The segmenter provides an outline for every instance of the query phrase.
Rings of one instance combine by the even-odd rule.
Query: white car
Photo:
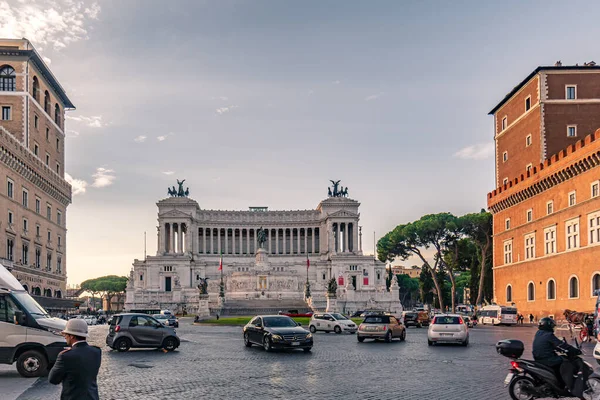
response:
[[[435,315],[428,329],[428,345],[430,346],[436,343],[459,343],[464,346],[467,346],[469,342],[469,333],[468,328],[464,321],[462,316],[455,314],[441,314],[439,315]]]
[[[317,313],[313,314],[309,323],[309,329],[312,334],[318,331],[322,331],[329,332],[333,331],[338,334],[344,332],[348,332],[352,334],[356,333],[358,327],[354,322],[341,314],[337,313]]]
[[[83,318],[85,322],[89,325],[95,325],[97,324],[97,320],[96,317],[90,316],[86,316]]]
[[[165,314],[154,314],[153,317],[159,322],[166,326],[169,326],[169,316]]]
[[[596,344],[593,351],[593,356],[597,363],[600,364],[600,339]]]

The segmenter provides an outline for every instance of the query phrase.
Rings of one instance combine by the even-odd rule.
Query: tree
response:
[[[81,285],[81,287],[92,294],[96,293],[101,294],[101,298],[103,297],[107,302],[107,311],[110,311],[112,297],[123,294],[127,285],[128,278],[114,275],[110,275],[84,281]]]
[[[444,268],[443,253],[446,249],[454,234],[456,221],[456,217],[449,213],[428,214],[413,223],[398,226],[379,240],[377,247],[379,259],[384,262],[394,260],[397,256],[404,260],[412,256],[417,256],[423,263],[423,268],[430,273],[438,295],[441,309],[445,309],[442,286],[443,284],[440,275]],[[422,250],[422,249],[434,248],[433,264],[426,259]]]
[[[80,284],[81,289],[83,289],[88,292],[92,295],[92,305],[95,306],[95,296],[99,294],[101,292],[97,290],[96,285],[96,279],[88,279]]]
[[[418,278],[412,278],[405,274],[398,274],[396,275],[399,287],[399,294],[401,302],[406,308],[408,303],[413,304],[413,298],[416,298],[420,288],[420,283]],[[409,299],[407,303],[407,295]]]
[[[478,257],[480,269],[478,290],[477,294],[476,305],[482,304],[484,291],[484,287],[486,282],[487,268],[488,260],[491,256],[493,243],[492,238],[493,219],[491,214],[482,209],[480,213],[467,214],[461,217],[462,221],[463,229],[464,234],[470,238],[478,250]]]

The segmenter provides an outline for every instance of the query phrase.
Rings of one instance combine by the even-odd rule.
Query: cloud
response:
[[[365,99],[365,101],[372,101],[377,99],[383,95],[383,92],[380,92],[380,93],[372,95],[367,96]]]
[[[83,0],[33,0],[14,2],[0,0],[0,37],[9,38],[27,38],[36,46],[50,45],[56,50],[60,50],[75,42],[88,39],[88,20],[97,19],[101,9],[98,3],[95,2],[87,6]]]
[[[218,108],[216,110],[217,114],[221,115],[232,111],[239,107],[236,105],[232,105],[228,107],[224,107]]]
[[[71,176],[70,174],[66,173],[65,174],[65,179],[72,187],[72,195],[75,196],[80,194],[84,194],[88,185],[89,184],[85,181],[80,179],[76,179]]]
[[[42,56],[43,61],[48,65],[52,64],[51,63],[51,59],[45,56]]]
[[[96,172],[92,176],[94,179],[92,186],[96,188],[101,188],[109,186],[113,184],[116,177],[114,174],[114,170],[109,169],[101,167],[97,167]]]
[[[133,140],[138,143],[142,143],[146,141],[147,137],[148,136],[142,135],[141,135],[137,137]]]
[[[337,85],[341,83],[341,81],[340,80],[336,80],[331,82],[333,83],[331,84]]]
[[[90,117],[79,115],[81,116],[72,116],[68,115],[67,114],[66,119],[87,125],[89,127],[96,128],[100,128],[104,126],[106,126],[106,124],[102,122],[102,116],[90,116]]]
[[[463,148],[456,152],[453,156],[457,158],[466,159],[470,159],[479,160],[486,159],[494,155],[494,142],[488,143],[482,143],[469,146]]]
[[[174,171],[163,171],[162,173],[169,176],[169,175],[173,175],[174,173]]]
[[[212,97],[213,100],[217,100],[226,101],[228,100],[228,97],[226,96],[220,96],[216,97]]]
[[[176,134],[172,132],[169,132],[169,133],[165,135],[157,136],[157,140],[160,142],[165,141],[168,137],[173,136]]]
[[[72,129],[67,129],[65,132],[67,137],[69,137],[74,138],[79,136],[81,134],[77,131],[71,130]]]

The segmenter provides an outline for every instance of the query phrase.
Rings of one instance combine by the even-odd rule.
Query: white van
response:
[[[14,276],[0,264],[0,364],[12,364],[16,362],[17,371],[24,377],[35,377],[45,374],[51,365],[55,362],[58,355],[66,346],[66,342],[60,332],[66,327],[66,321],[56,318],[51,318],[48,314],[27,292]]]
[[[517,308],[515,307],[501,306],[493,304],[495,305],[484,306],[478,314],[479,323],[483,325],[489,324],[496,325],[517,325]]]

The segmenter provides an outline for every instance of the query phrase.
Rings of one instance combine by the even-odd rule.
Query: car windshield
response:
[[[159,319],[167,319],[167,316],[163,315],[153,315],[154,318]]]
[[[331,315],[337,320],[347,320],[347,318],[341,314],[337,313],[331,313],[333,314],[329,314]]]
[[[266,327],[295,327],[298,325],[291,318],[283,316],[278,316],[276,317],[264,317],[263,319],[265,328]]]
[[[35,319],[45,318],[49,318],[49,316],[42,306],[39,305],[28,293],[20,292],[13,292],[14,297],[15,297],[22,307],[26,309]]]
[[[412,318],[417,318],[417,314],[415,313],[407,313],[406,312],[405,317]]]
[[[437,316],[435,319],[434,324],[442,325],[455,324],[459,324],[460,322],[460,317],[454,316]]]
[[[389,316],[369,316],[365,318],[364,323],[369,324],[386,324],[390,322]]]

